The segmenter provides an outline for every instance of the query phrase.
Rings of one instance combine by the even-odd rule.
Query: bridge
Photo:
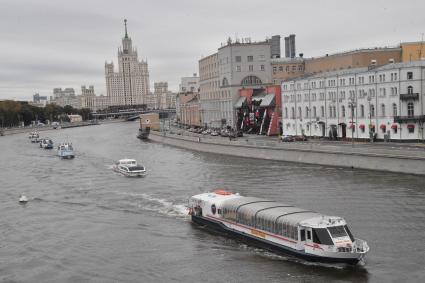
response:
[[[129,110],[125,110],[113,111],[109,112],[107,111],[103,113],[92,112],[91,115],[95,118],[100,118],[117,117],[126,118],[128,122],[129,121],[133,121],[138,119],[140,114],[149,113],[159,113],[160,118],[167,118],[167,117],[175,115],[176,111],[175,109],[159,109],[147,110],[127,109]]]

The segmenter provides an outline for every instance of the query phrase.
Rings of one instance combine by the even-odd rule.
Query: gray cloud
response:
[[[151,84],[156,81],[168,81],[171,88],[176,90],[181,77],[198,71],[198,61],[202,55],[208,55],[215,51],[228,36],[250,37],[254,40],[263,40],[267,35],[297,33],[297,52],[302,52],[308,57],[365,47],[396,45],[402,41],[418,41],[424,31],[425,19],[422,14],[425,7],[425,1],[368,1],[364,0],[292,1],[267,0],[262,2],[245,0],[220,0],[212,1],[184,0],[104,1],[100,0],[84,1],[45,0],[31,1],[0,0],[0,99],[9,98],[28,99],[35,92],[50,96],[54,87],[73,87],[79,90],[80,86],[93,84],[98,94],[105,92],[104,61],[117,60],[117,51],[123,35],[123,18],[129,19],[129,33],[139,52],[139,59],[148,58]]]

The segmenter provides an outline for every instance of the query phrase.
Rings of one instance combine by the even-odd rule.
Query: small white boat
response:
[[[61,143],[58,147],[58,156],[62,158],[71,159],[75,157],[75,156],[72,144],[70,143]]]
[[[53,142],[52,140],[48,138],[45,138],[40,141],[40,148],[49,149],[53,149]]]
[[[40,142],[39,133],[37,132],[32,132],[29,134],[29,138],[32,143],[36,143]]]
[[[19,203],[27,203],[28,202],[28,198],[23,194],[21,194],[19,198]]]
[[[144,166],[138,164],[136,160],[132,159],[123,159],[116,161],[113,166],[113,170],[122,174],[126,176],[133,177],[141,177],[146,175],[146,170]]]

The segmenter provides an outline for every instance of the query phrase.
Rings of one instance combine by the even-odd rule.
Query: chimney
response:
[[[296,54],[295,43],[295,34],[291,34],[289,37],[290,52],[290,56],[291,58],[295,58]]]
[[[271,39],[271,57],[274,58],[280,58],[281,56],[280,38],[280,35],[273,35]]]
[[[285,37],[284,40],[285,38],[285,57],[288,58],[290,57],[290,50],[289,37]]]

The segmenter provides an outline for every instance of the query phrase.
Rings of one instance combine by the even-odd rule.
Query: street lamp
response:
[[[356,105],[353,99],[350,99],[349,103],[348,105],[350,109],[351,107],[351,124],[352,140],[352,147],[354,147],[354,109],[356,106]]]

